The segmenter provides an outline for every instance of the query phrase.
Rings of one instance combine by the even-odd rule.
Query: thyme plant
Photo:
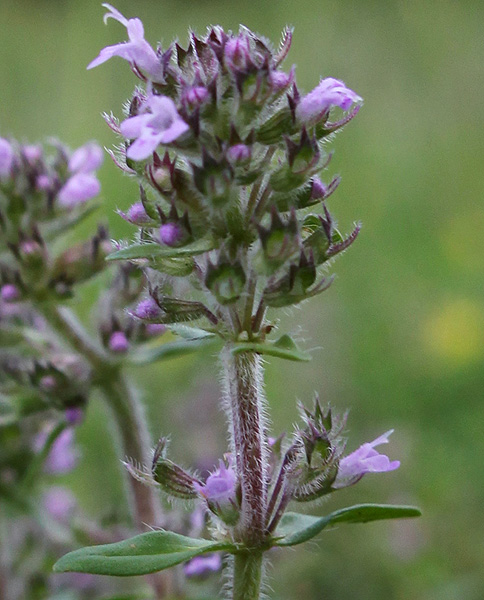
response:
[[[94,346],[59,308],[52,308],[59,294],[69,293],[71,285],[61,268],[43,258],[43,243],[34,228],[36,269],[46,275],[38,293],[25,278],[24,237],[10,212],[0,221],[8,234],[22,238],[7,242],[19,266],[4,272],[2,295],[7,302],[27,290],[49,327],[67,340],[87,362],[90,380],[99,385],[117,414],[125,451],[133,460],[126,464],[132,477],[139,520],[154,529],[123,541],[80,548],[62,557],[53,568],[57,571],[122,576],[153,574],[185,562],[185,575],[218,568],[224,555],[225,596],[237,600],[258,600],[264,590],[265,556],[270,549],[304,543],[331,525],[419,515],[417,508],[371,504],[351,506],[322,517],[287,511],[290,503],[308,503],[356,483],[367,473],[392,471],[400,465],[374,448],[387,442],[391,430],[349,454],[345,452],[345,416],[340,416],[316,399],[311,407],[299,405],[300,423],[290,438],[269,436],[268,424],[269,406],[264,395],[264,355],[300,362],[310,358],[287,333],[278,331],[277,312],[307,301],[327,290],[334,279],[327,273],[335,258],[355,242],[361,226],[344,235],[339,232],[327,204],[340,179],[320,180],[332,157],[327,148],[335,133],[356,117],[363,100],[340,80],[326,77],[306,95],[297,88],[294,66],[286,72],[281,67],[290,50],[292,31],[286,28],[278,48],[243,26],[236,34],[215,25],[203,37],[190,32],[188,44],[153,49],[145,39],[140,19],[128,19],[107,3],[105,21],[111,18],[126,27],[129,41],[104,48],[87,68],[94,68],[115,56],[125,59],[139,80],[121,121],[109,113],[105,120],[122,141],[112,156],[121,170],[138,180],[140,194],[122,217],[135,227],[135,242],[122,242],[100,254],[108,243],[104,233],[90,250],[89,269],[101,268],[106,253],[108,263],[119,262],[124,279],[137,276],[145,281],[144,296],[124,295],[123,302],[129,311],[120,313],[103,332],[104,348]],[[223,408],[226,413],[230,444],[217,469],[204,478],[177,464],[170,456],[167,437],[161,437],[151,457],[146,455],[146,435],[116,357],[127,353],[130,342],[126,331],[147,332],[149,327],[168,328],[191,346],[219,339]],[[187,504],[187,510],[203,510],[209,526],[204,538],[171,530],[155,511],[157,491]],[[75,153],[63,168],[73,174],[55,198],[62,206],[63,190],[76,177],[92,173]],[[53,402],[71,406],[52,384]],[[165,585],[152,580],[157,599],[165,596]],[[51,362],[41,377],[58,376]],[[83,159],[93,167],[93,157]],[[154,354],[163,355],[163,344]]]

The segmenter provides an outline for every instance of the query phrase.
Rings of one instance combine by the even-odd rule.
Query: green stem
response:
[[[263,557],[262,552],[252,551],[235,555],[233,566],[233,600],[259,600],[260,596],[262,579],[262,567]]]
[[[142,405],[138,400],[134,391],[121,373],[117,373],[115,377],[106,378],[98,381],[98,386],[102,391],[106,402],[110,408],[115,419],[119,434],[121,447],[125,457],[148,466],[151,461],[151,447],[150,438]],[[161,507],[158,503],[154,488],[149,487],[129,477],[131,492],[131,501],[136,525],[141,529],[143,525],[154,526],[162,526],[162,520]]]

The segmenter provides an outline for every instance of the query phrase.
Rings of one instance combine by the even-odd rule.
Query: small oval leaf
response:
[[[275,533],[276,540],[274,545],[281,546],[290,546],[302,543],[314,537],[328,526],[343,522],[350,523],[362,523],[379,520],[416,517],[421,515],[421,511],[416,507],[372,504],[361,504],[339,510],[323,517],[319,517],[291,512],[284,514]]]
[[[168,531],[151,531],[120,542],[82,548],[69,553],[62,557],[54,566],[54,572],[81,572],[101,575],[120,576],[134,576],[152,573],[174,566],[206,552],[223,551],[236,551],[236,546],[232,544],[188,537]]]

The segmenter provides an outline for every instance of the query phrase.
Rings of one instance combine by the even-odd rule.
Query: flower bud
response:
[[[37,190],[40,191],[47,191],[51,190],[53,186],[53,182],[50,176],[46,174],[41,174],[36,177],[35,184]]]
[[[185,234],[182,228],[177,223],[169,222],[160,226],[159,233],[161,242],[166,245],[172,247],[176,247],[184,243]]]
[[[251,147],[244,144],[237,144],[230,147],[227,151],[227,157],[229,161],[233,164],[237,166],[243,166],[247,165],[250,161],[251,157]]]
[[[126,335],[123,331],[114,331],[111,335],[109,339],[108,346],[111,351],[118,354],[123,354],[127,352],[129,348],[129,342]]]
[[[139,302],[135,309],[131,314],[135,317],[141,320],[146,321],[155,321],[162,316],[162,312],[159,306],[155,300],[151,296]]]
[[[274,70],[269,73],[269,83],[274,93],[279,93],[287,89],[293,83],[294,79],[294,68],[292,68],[289,74],[282,71]]]
[[[189,108],[193,110],[195,108],[201,105],[207,101],[210,95],[209,91],[205,87],[199,86],[195,86],[184,90],[182,97],[182,102],[188,105]]]
[[[23,146],[21,150],[22,154],[29,164],[33,166],[35,163],[39,162],[42,157],[42,148],[37,145],[27,145]]]
[[[138,225],[150,224],[152,221],[148,215],[142,202],[141,201],[135,203],[128,209],[127,213],[120,211],[117,212],[123,219],[133,224]]]
[[[84,410],[79,407],[69,407],[65,409],[65,418],[68,423],[73,426],[77,426],[81,424],[84,418]]]
[[[241,71],[245,71],[248,67],[250,63],[250,44],[247,36],[239,35],[239,36],[229,39],[225,45],[224,52],[225,65],[233,72]]]
[[[5,302],[13,302],[17,301],[20,297],[20,292],[17,286],[13,284],[4,284],[0,289],[0,298]]]

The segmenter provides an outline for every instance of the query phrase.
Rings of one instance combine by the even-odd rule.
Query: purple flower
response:
[[[239,512],[236,495],[236,486],[237,480],[235,472],[232,468],[230,457],[227,466],[223,460],[219,460],[219,468],[214,471],[207,479],[205,484],[193,483],[195,490],[206,500],[208,508],[223,521],[229,525],[235,525],[239,518]]]
[[[225,60],[228,67],[235,71],[244,71],[247,67],[250,61],[250,56],[251,52],[249,40],[246,36],[238,36],[228,40],[224,48]]]
[[[83,203],[99,194],[100,190],[100,184],[95,175],[88,173],[79,173],[72,176],[61,189],[58,194],[58,201],[60,206],[67,209],[73,208],[78,205]]]
[[[133,224],[137,225],[147,223],[151,221],[142,203],[143,202],[137,202],[130,207],[126,213],[118,210],[118,214],[125,220]]]
[[[227,151],[227,157],[231,162],[239,164],[243,164],[249,162],[251,157],[251,148],[244,144],[236,144],[236,145],[229,147]]]
[[[339,464],[337,476],[333,486],[335,488],[345,487],[357,482],[364,474],[372,472],[385,472],[397,469],[400,465],[400,461],[392,461],[385,455],[381,454],[373,448],[376,446],[388,442],[388,438],[394,430],[390,430],[373,441],[362,445],[355,451],[341,460]]]
[[[343,82],[333,78],[326,78],[321,81],[318,86],[300,100],[296,108],[296,118],[302,123],[306,123],[316,121],[328,110],[333,106],[339,106],[344,110],[348,110],[352,104],[362,102],[362,98],[358,96],[355,92],[346,87]]]
[[[204,87],[200,86],[197,86],[186,89],[183,93],[182,100],[192,107],[198,106],[202,104],[207,100],[209,96],[209,91]]]
[[[87,69],[91,69],[105,62],[114,56],[118,56],[128,61],[132,67],[143,70],[154,82],[164,83],[163,69],[162,65],[156,53],[150,45],[144,38],[144,28],[140,19],[136,18],[127,20],[122,14],[109,4],[102,4],[109,12],[105,14],[104,19],[105,24],[109,18],[113,18],[126,27],[130,42],[126,42],[107,47],[101,50],[100,54],[88,65]]]
[[[84,418],[84,411],[79,407],[70,407],[65,409],[65,419],[70,425],[77,426],[81,424]]]
[[[42,191],[49,190],[52,186],[52,182],[50,177],[46,174],[41,174],[37,176],[35,183],[37,190]]]
[[[323,198],[327,195],[328,191],[328,186],[317,177],[314,177],[312,181],[311,196],[312,199],[318,199]]]
[[[122,331],[116,331],[111,334],[109,341],[109,348],[112,352],[119,353],[125,353],[129,348],[129,342],[124,332]]]
[[[269,81],[271,86],[276,93],[285,89],[293,82],[294,78],[294,68],[292,68],[289,74],[288,74],[283,71],[271,71],[269,74]]]
[[[58,201],[60,206],[67,209],[73,208],[79,204],[83,203],[99,194],[100,190],[100,184],[93,172],[101,165],[103,158],[103,154],[101,149],[96,143],[89,143],[75,150],[69,160],[68,166],[69,170],[73,174],[67,181],[58,193]]]
[[[13,284],[4,284],[0,289],[0,298],[5,302],[14,302],[19,299],[20,293],[18,287]]]
[[[214,471],[207,479],[204,485],[200,485],[195,481],[194,486],[198,493],[209,502],[212,502],[220,505],[225,504],[230,504],[235,501],[235,497],[236,475],[231,466],[227,468],[223,460],[219,460],[219,468]]]
[[[133,160],[143,160],[147,158],[155,151],[159,144],[168,144],[172,142],[188,130],[189,126],[184,122],[178,113],[174,101],[167,97],[151,95],[141,107],[140,114],[126,119],[120,126],[121,133],[125,138],[132,139],[136,138],[135,142],[130,145],[127,151],[127,157]]]
[[[220,570],[222,566],[222,561],[221,554],[215,553],[198,556],[184,564],[183,568],[185,576],[189,578],[198,578],[203,579],[212,573]]]
[[[168,246],[175,246],[185,237],[182,229],[176,223],[168,222],[160,227],[159,231],[160,239],[162,243]]]
[[[14,153],[11,145],[5,138],[0,138],[0,177],[6,177],[10,175],[12,164],[13,166]]]
[[[42,148],[37,145],[27,145],[22,148],[22,154],[30,164],[34,164],[40,160],[42,156]]]
[[[52,486],[44,493],[43,502],[45,508],[50,515],[56,520],[62,522],[68,522],[77,506],[77,502],[73,494],[66,488],[59,486]]]
[[[55,440],[46,459],[44,466],[45,472],[55,475],[65,474],[71,471],[77,464],[79,457],[79,453],[74,445],[74,433],[72,428],[66,428]],[[47,429],[39,433],[35,439],[34,448],[36,451],[40,451],[44,445],[50,432]]]
[[[69,160],[68,165],[69,171],[73,173],[89,173],[99,168],[103,161],[103,152],[100,146],[95,143],[88,143],[74,151]]]
[[[161,315],[161,311],[158,305],[155,300],[151,296],[139,302],[135,309],[131,314],[135,317],[144,320],[149,320],[156,319]]]

